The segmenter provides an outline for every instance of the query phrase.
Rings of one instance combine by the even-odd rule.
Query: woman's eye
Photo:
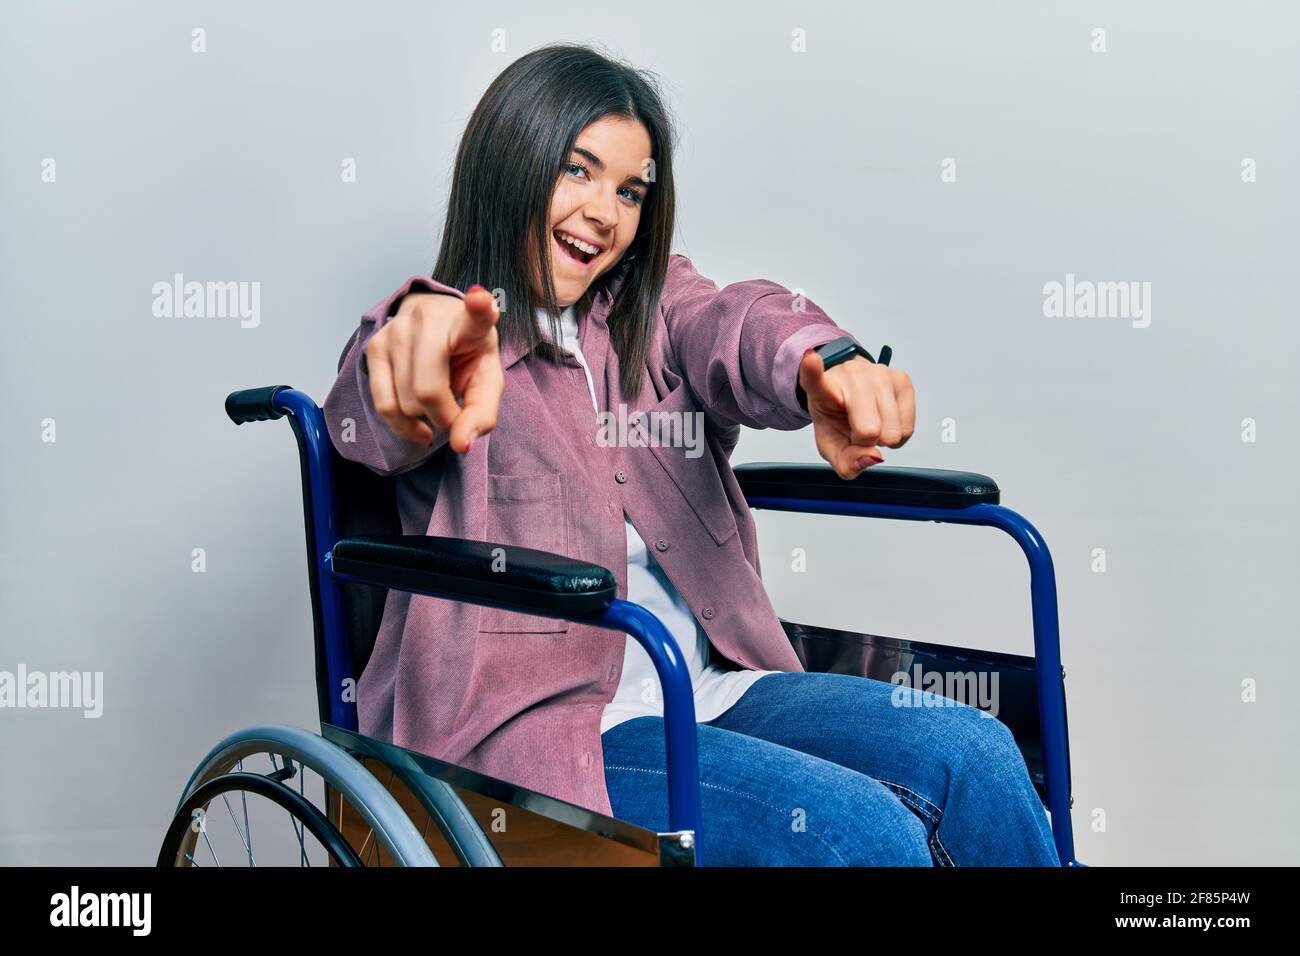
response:
[[[619,191],[627,193],[627,198],[635,204],[641,204],[645,198],[637,190],[631,187],[624,187]],[[575,161],[569,161],[566,165],[566,172],[571,172],[578,169],[582,174],[589,176],[589,172],[586,166]]]

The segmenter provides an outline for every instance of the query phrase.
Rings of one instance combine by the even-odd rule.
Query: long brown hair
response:
[[[636,235],[620,261],[592,283],[574,307],[582,315],[617,276],[623,278],[607,319],[612,341],[619,358],[620,386],[628,397],[639,393],[657,306],[669,260],[675,220],[675,194],[672,165],[676,134],[652,75],[587,46],[566,43],[543,46],[515,60],[494,79],[472,113],[458,148],[443,235],[432,277],[461,289],[475,283],[505,293],[498,329],[501,341],[522,341],[532,350],[542,341],[536,322],[528,263],[533,250],[549,250],[550,199],[579,134],[590,124],[609,115],[639,121],[650,135],[653,181],[642,207]],[[553,341],[561,340],[549,254],[539,255],[543,305],[550,316]],[[544,349],[551,361],[558,357]]]

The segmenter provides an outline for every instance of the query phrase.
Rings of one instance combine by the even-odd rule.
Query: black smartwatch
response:
[[[889,345],[882,346],[879,364],[871,354],[850,336],[843,336],[814,349],[822,359],[824,370],[828,370],[834,366],[849,360],[857,355],[861,355],[874,364],[888,365],[893,352]],[[796,397],[801,408],[807,412],[806,395],[796,375]]]

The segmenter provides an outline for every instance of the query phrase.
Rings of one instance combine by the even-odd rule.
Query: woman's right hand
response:
[[[397,313],[367,342],[366,357],[374,408],[396,434],[428,446],[435,436],[429,422],[446,432],[454,451],[467,453],[474,438],[494,429],[504,385],[496,325],[500,314],[493,295],[476,284],[461,298],[443,293],[418,293],[404,296]]]

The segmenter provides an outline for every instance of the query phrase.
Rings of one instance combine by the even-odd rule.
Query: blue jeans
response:
[[[1008,727],[976,708],[912,688],[847,674],[784,672],[762,676],[723,715],[698,725],[703,824],[700,864],[714,866],[1058,866],[1047,815]],[[606,781],[614,816],[651,830],[668,831],[663,719],[648,715],[622,722],[602,734]]]

